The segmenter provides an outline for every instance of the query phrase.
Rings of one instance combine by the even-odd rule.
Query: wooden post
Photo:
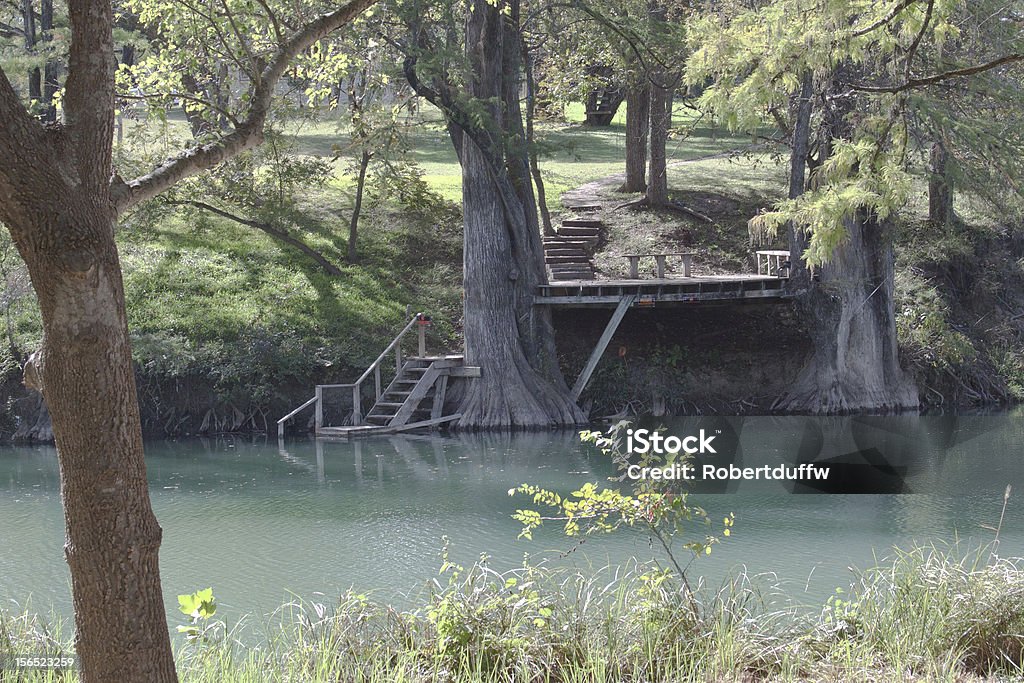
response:
[[[443,416],[443,406],[445,401],[448,379],[448,375],[441,375],[435,384],[435,391],[434,400],[431,412],[431,420],[437,420]],[[435,431],[436,426],[430,428]]]
[[[315,434],[318,435],[321,429],[323,421],[323,407],[322,402],[323,390],[321,385],[316,385],[315,394],[316,399],[314,411],[314,420]]]
[[[636,299],[636,295],[627,295],[621,299],[591,355],[587,363],[573,387],[571,393],[574,401],[578,399],[580,395],[585,388],[599,361],[628,309]]]
[[[655,255],[657,270],[657,275],[658,279],[664,279],[665,275],[665,264],[666,256],[663,254]]]
[[[396,376],[401,374],[402,368],[402,355],[401,351],[400,344],[395,346],[396,373]]]
[[[362,423],[361,400],[360,384],[353,385],[353,425],[358,425]]]
[[[420,357],[426,357],[426,344],[425,340],[426,330],[426,325],[421,321],[417,322],[418,332],[418,352]]]
[[[375,400],[379,401],[381,397],[382,384],[381,379],[381,372],[379,364],[374,367],[375,393]]]

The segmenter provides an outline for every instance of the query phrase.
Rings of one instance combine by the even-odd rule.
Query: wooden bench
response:
[[[656,262],[658,279],[665,279],[665,272],[666,258],[669,256],[676,256],[680,257],[683,265],[683,273],[684,277],[691,277],[691,271],[693,252],[676,252],[672,253],[630,254],[621,255],[629,260],[630,270],[630,279],[639,279],[639,262],[641,258],[648,257],[653,257]]]
[[[757,263],[757,271],[759,275],[763,274],[769,276],[783,277],[780,274],[783,267],[783,262],[789,260],[790,252],[785,250],[762,250],[755,252]]]

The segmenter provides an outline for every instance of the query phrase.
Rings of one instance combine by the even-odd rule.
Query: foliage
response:
[[[977,353],[970,339],[950,325],[948,307],[935,287],[931,285],[913,269],[908,268],[897,273],[895,290],[896,324],[901,351],[911,363],[925,365],[944,370],[956,370],[974,359]]]
[[[786,137],[794,134],[787,116],[800,93],[803,79],[812,78],[816,117],[810,129],[828,131],[828,140],[819,140],[807,193],[778,203],[774,210],[756,217],[756,228],[772,234],[791,221],[811,235],[806,257],[811,265],[827,262],[846,237],[845,222],[859,215],[871,215],[883,222],[903,210],[909,198],[912,174],[920,172],[931,140],[973,135],[973,149],[988,149],[999,139],[1003,159],[1019,158],[1017,132],[1001,138],[988,125],[984,131],[963,108],[949,106],[952,99],[971,107],[999,99],[1001,95],[986,97],[996,79],[1012,79],[1012,66],[974,78],[943,76],[967,65],[986,62],[977,45],[988,40],[988,51],[1019,52],[1019,37],[998,21],[976,25],[973,12],[954,0],[901,3],[820,3],[803,0],[777,0],[751,7],[730,3],[724,11],[695,15],[689,26],[694,53],[687,65],[687,80],[695,86],[706,86],[697,104],[733,130],[754,131],[772,121]],[[935,95],[921,72],[933,74],[941,85]],[[993,16],[1014,11],[992,6]]]
[[[524,484],[509,491],[509,495],[520,494],[530,496],[534,504],[553,511],[549,517],[534,509],[520,509],[512,516],[523,525],[519,537],[532,538],[533,532],[546,521],[564,522],[563,532],[569,537],[597,533],[608,533],[624,527],[641,527],[656,540],[681,580],[686,583],[685,571],[675,553],[675,545],[686,537],[697,524],[710,528],[711,522],[705,510],[688,502],[688,493],[679,489],[678,482],[648,478],[632,480],[630,493],[622,493],[618,488],[602,487],[588,481],[567,496],[530,484]],[[626,433],[632,423],[620,420],[606,432],[587,430],[580,432],[581,441],[590,443],[612,458],[620,474],[615,480],[621,482],[627,479],[627,472],[632,464],[642,468],[682,465],[689,459],[684,453],[669,453],[661,457],[652,450],[636,456],[625,451]],[[705,532],[703,536],[686,540],[679,545],[696,556],[709,555],[718,538]],[[723,520],[725,536],[730,536],[735,517],[731,514]]]
[[[206,588],[190,594],[177,595],[179,611],[191,619],[187,625],[181,625],[177,626],[177,632],[184,634],[188,641],[207,644],[217,637],[217,633],[223,628],[223,622],[211,622],[210,620],[216,612],[217,607],[212,588]]]
[[[411,598],[411,608],[402,611],[350,590],[330,605],[320,601],[295,601],[280,608],[256,633],[234,629],[223,638],[191,643],[177,652],[183,683],[284,683],[342,681],[429,683],[464,681],[476,683],[617,681],[623,683],[682,683],[750,679],[784,683],[792,681],[914,680],[950,683],[1019,680],[1024,673],[1024,571],[1017,561],[1000,558],[989,547],[972,550],[919,546],[893,552],[810,612],[790,600],[769,577],[738,574],[717,590],[700,589],[701,619],[685,608],[686,597],[656,567],[645,565],[589,573],[537,564],[499,573],[482,563],[466,568],[443,564],[446,579],[432,582],[429,594]],[[0,612],[0,656],[46,647],[65,654],[72,650],[59,620],[46,621],[27,612]],[[77,680],[75,673],[60,679],[41,671],[16,678],[27,683]]]

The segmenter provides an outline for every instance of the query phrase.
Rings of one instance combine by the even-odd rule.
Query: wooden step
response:
[[[549,264],[574,264],[589,265],[590,261],[585,255],[549,255],[545,257],[545,262]]]
[[[596,238],[588,239],[582,239],[570,240],[555,238],[550,241],[545,240],[544,245],[545,249],[561,248],[585,250],[590,246],[597,241]]]
[[[602,221],[598,219],[588,218],[572,218],[562,220],[562,227],[590,227],[599,230],[605,226]]]
[[[369,415],[365,417],[365,422],[373,422],[378,424],[385,425],[389,423],[393,416],[389,415],[388,416],[380,415]]]
[[[373,411],[379,408],[399,408],[404,404],[401,402],[396,403],[394,402],[385,402],[381,401],[376,403],[373,407]]]
[[[590,227],[581,227],[563,226],[558,229],[558,234],[561,236],[569,236],[579,238],[597,238],[599,234],[599,229]]]
[[[567,256],[578,255],[583,257],[587,257],[587,253],[584,249],[577,247],[549,247],[545,249],[545,256]]]
[[[560,282],[584,280],[595,280],[595,275],[591,272],[580,272],[576,273],[561,273],[556,275],[552,275],[550,282]]]

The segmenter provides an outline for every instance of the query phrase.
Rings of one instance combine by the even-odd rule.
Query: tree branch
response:
[[[2,68],[0,68],[0,221],[12,218],[14,212],[24,208],[18,198],[30,193],[20,188],[32,177],[40,174],[26,171],[35,167],[39,161],[38,157],[44,132],[42,125],[27,112]]]
[[[290,235],[285,231],[264,222],[247,219],[201,201],[188,200],[186,201],[172,201],[171,204],[176,206],[189,205],[199,209],[204,210],[237,223],[251,227],[261,231],[272,237],[296,248],[313,260],[330,275],[339,277],[343,275],[342,271],[319,252],[313,249],[300,240]]]
[[[275,86],[296,56],[337,29],[348,24],[378,0],[351,0],[348,4],[306,25],[281,46],[274,57],[264,69],[254,90],[248,114],[233,130],[214,142],[197,146],[170,160],[151,172],[127,183],[117,177],[112,181],[111,194],[119,213],[139,202],[156,196],[182,179],[198,173],[261,143],[263,138],[263,127],[269,112]]]
[[[110,179],[114,121],[114,78],[116,62],[112,32],[113,22],[113,4],[108,0],[70,0],[68,4],[71,27],[71,41],[63,107],[64,121],[70,143],[75,151],[75,161],[81,182],[88,188],[99,191],[104,189]]]
[[[920,0],[904,0],[897,5],[884,17],[875,22],[870,25],[855,31],[851,34],[855,37],[860,37],[869,33],[888,24],[898,16],[902,12],[912,5],[917,3]]]
[[[950,79],[969,76],[988,71],[1003,65],[1024,60],[1024,54],[1010,54],[980,65],[947,71],[928,77],[910,79],[900,85],[890,86],[873,86],[846,82],[845,85],[855,91],[873,93],[898,93],[917,88],[937,84]]]

